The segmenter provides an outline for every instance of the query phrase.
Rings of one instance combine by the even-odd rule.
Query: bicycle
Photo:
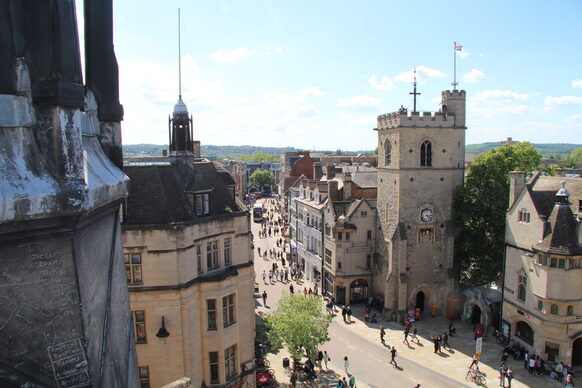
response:
[[[481,372],[479,370],[475,369],[470,369],[467,371],[466,378],[465,376],[466,381],[470,381],[475,383],[479,385],[485,385],[485,378]]]

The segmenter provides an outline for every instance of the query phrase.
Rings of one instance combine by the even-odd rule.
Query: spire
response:
[[[187,107],[182,99],[181,84],[181,47],[180,16],[180,9],[178,9],[178,58],[179,72],[178,76],[179,98],[176,104],[175,104],[172,116],[169,120],[169,126],[170,154],[183,153],[183,152],[190,153],[193,151],[193,138],[192,119],[189,115]]]
[[[408,93],[411,95],[413,95],[413,112],[416,112],[416,96],[421,94],[422,93],[417,93],[417,88],[416,67],[414,67],[414,75],[413,88],[413,92]]]

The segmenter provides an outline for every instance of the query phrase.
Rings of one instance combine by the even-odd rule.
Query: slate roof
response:
[[[547,221],[548,223],[546,234],[541,243],[536,244],[536,248],[544,252],[565,255],[576,255],[582,253],[582,248],[578,246],[578,241],[576,231],[576,222],[570,208],[567,204],[556,204],[553,209]]]
[[[213,164],[207,161],[195,162],[191,159],[178,160],[167,158],[172,164],[162,165],[131,165],[123,167],[125,174],[130,178],[129,193],[126,204],[126,214],[123,225],[154,225],[191,222],[204,218],[231,213],[225,209],[229,207],[234,212],[241,210],[228,190],[222,175]],[[210,211],[208,215],[196,216],[189,195],[197,192],[208,192],[210,197],[209,205]]]
[[[539,175],[534,176],[531,181],[527,186],[529,192],[539,215],[549,217],[555,203],[555,194],[562,186],[562,181],[566,181],[566,187],[570,194],[570,204],[571,210],[574,214],[578,211],[579,201],[582,200],[582,178],[569,178],[554,176],[543,176]]]
[[[356,184],[363,189],[373,188],[377,188],[377,171],[372,172],[356,172],[352,173],[352,181]]]

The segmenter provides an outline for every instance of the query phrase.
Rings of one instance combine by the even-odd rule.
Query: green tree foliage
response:
[[[275,155],[263,153],[261,152],[262,153],[257,153],[249,155],[242,156],[241,155],[240,160],[245,161],[265,161],[276,162],[280,162],[280,158]]]
[[[270,171],[266,170],[255,170],[251,175],[250,180],[254,185],[260,188],[267,186],[273,186],[275,183],[275,179],[273,175]]]
[[[299,360],[306,354],[313,357],[317,352],[317,347],[325,342],[329,341],[328,330],[332,319],[330,315],[326,313],[325,309],[320,299],[307,297],[298,295],[286,295],[279,300],[277,309],[267,316],[265,323],[268,329],[267,335],[271,343],[271,347],[275,351],[285,347],[293,359]]]
[[[570,167],[574,167],[582,165],[582,148],[578,148],[573,150],[570,154],[565,157],[563,161],[566,166]]]
[[[464,186],[457,188],[455,195],[456,224],[460,232],[456,240],[455,253],[460,272],[461,284],[473,286],[487,284],[498,280],[502,270],[504,253],[505,219],[509,199],[510,171],[521,170],[529,173],[538,166],[541,160],[541,155],[530,143],[521,142],[489,150],[475,159],[471,166]]]

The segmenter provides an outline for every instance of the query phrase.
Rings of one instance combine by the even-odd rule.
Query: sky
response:
[[[418,111],[439,111],[441,90],[451,89],[453,77],[453,59],[456,54],[458,88],[467,92],[467,144],[499,141],[507,138],[538,143],[582,143],[582,0],[541,1],[537,0],[443,1],[242,0],[238,1],[206,0],[115,0],[114,5],[114,43],[120,70],[120,96],[125,112],[122,128],[124,144],[168,144],[168,119],[178,98],[178,7],[181,11],[182,96],[194,121],[194,138],[207,145],[247,145],[301,148],[315,150],[371,150],[377,147],[376,118],[379,114],[394,112],[401,106],[412,108],[412,68],[417,68],[419,97],[417,101]],[[78,15],[82,15],[82,1],[77,1]],[[455,55],[454,41],[463,46]]]

